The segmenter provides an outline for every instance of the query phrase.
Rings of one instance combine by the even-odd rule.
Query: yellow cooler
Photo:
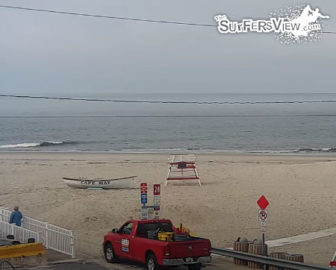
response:
[[[159,232],[158,235],[158,239],[162,241],[172,241],[173,237],[173,234],[175,233],[171,232]]]

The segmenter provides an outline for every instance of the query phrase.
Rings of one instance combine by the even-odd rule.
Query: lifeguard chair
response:
[[[330,262],[329,267],[332,268],[336,268],[336,252],[335,252]]]
[[[169,158],[169,163],[170,165],[168,173],[165,184],[167,186],[168,182],[173,180],[176,181],[181,180],[179,181],[192,180],[197,180],[200,186],[201,186],[201,184],[198,173],[196,167],[196,157],[193,155],[174,155]]]

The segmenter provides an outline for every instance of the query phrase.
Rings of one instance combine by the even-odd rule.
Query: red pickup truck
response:
[[[198,270],[202,268],[202,263],[206,263],[211,261],[211,244],[209,240],[178,233],[172,224],[170,220],[161,219],[159,220],[130,220],[125,223],[118,229],[114,229],[104,236],[103,248],[106,261],[112,263],[119,258],[146,263],[148,270],[155,270],[162,266],[172,266],[187,265],[189,270]],[[173,237],[170,241],[164,241],[158,240],[158,233],[170,232]]]

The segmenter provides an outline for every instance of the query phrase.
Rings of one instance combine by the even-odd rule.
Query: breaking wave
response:
[[[55,141],[43,141],[45,142],[35,143],[36,142],[28,143],[10,144],[4,145],[0,145],[0,149],[4,149],[19,148],[24,148],[41,147],[55,146],[72,144],[76,144],[79,142],[69,141],[59,141],[61,142]]]
[[[331,153],[335,153],[336,151],[336,147],[333,147],[329,148],[301,148],[293,152],[318,152]]]

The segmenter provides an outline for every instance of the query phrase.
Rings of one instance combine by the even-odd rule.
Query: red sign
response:
[[[154,195],[160,195],[160,184],[154,184],[154,188],[153,189]]]
[[[266,209],[266,208],[269,204],[269,203],[265,197],[266,196],[262,195],[257,202],[257,203],[262,210]]]
[[[141,183],[140,187],[141,191],[141,194],[147,194],[147,183]]]

